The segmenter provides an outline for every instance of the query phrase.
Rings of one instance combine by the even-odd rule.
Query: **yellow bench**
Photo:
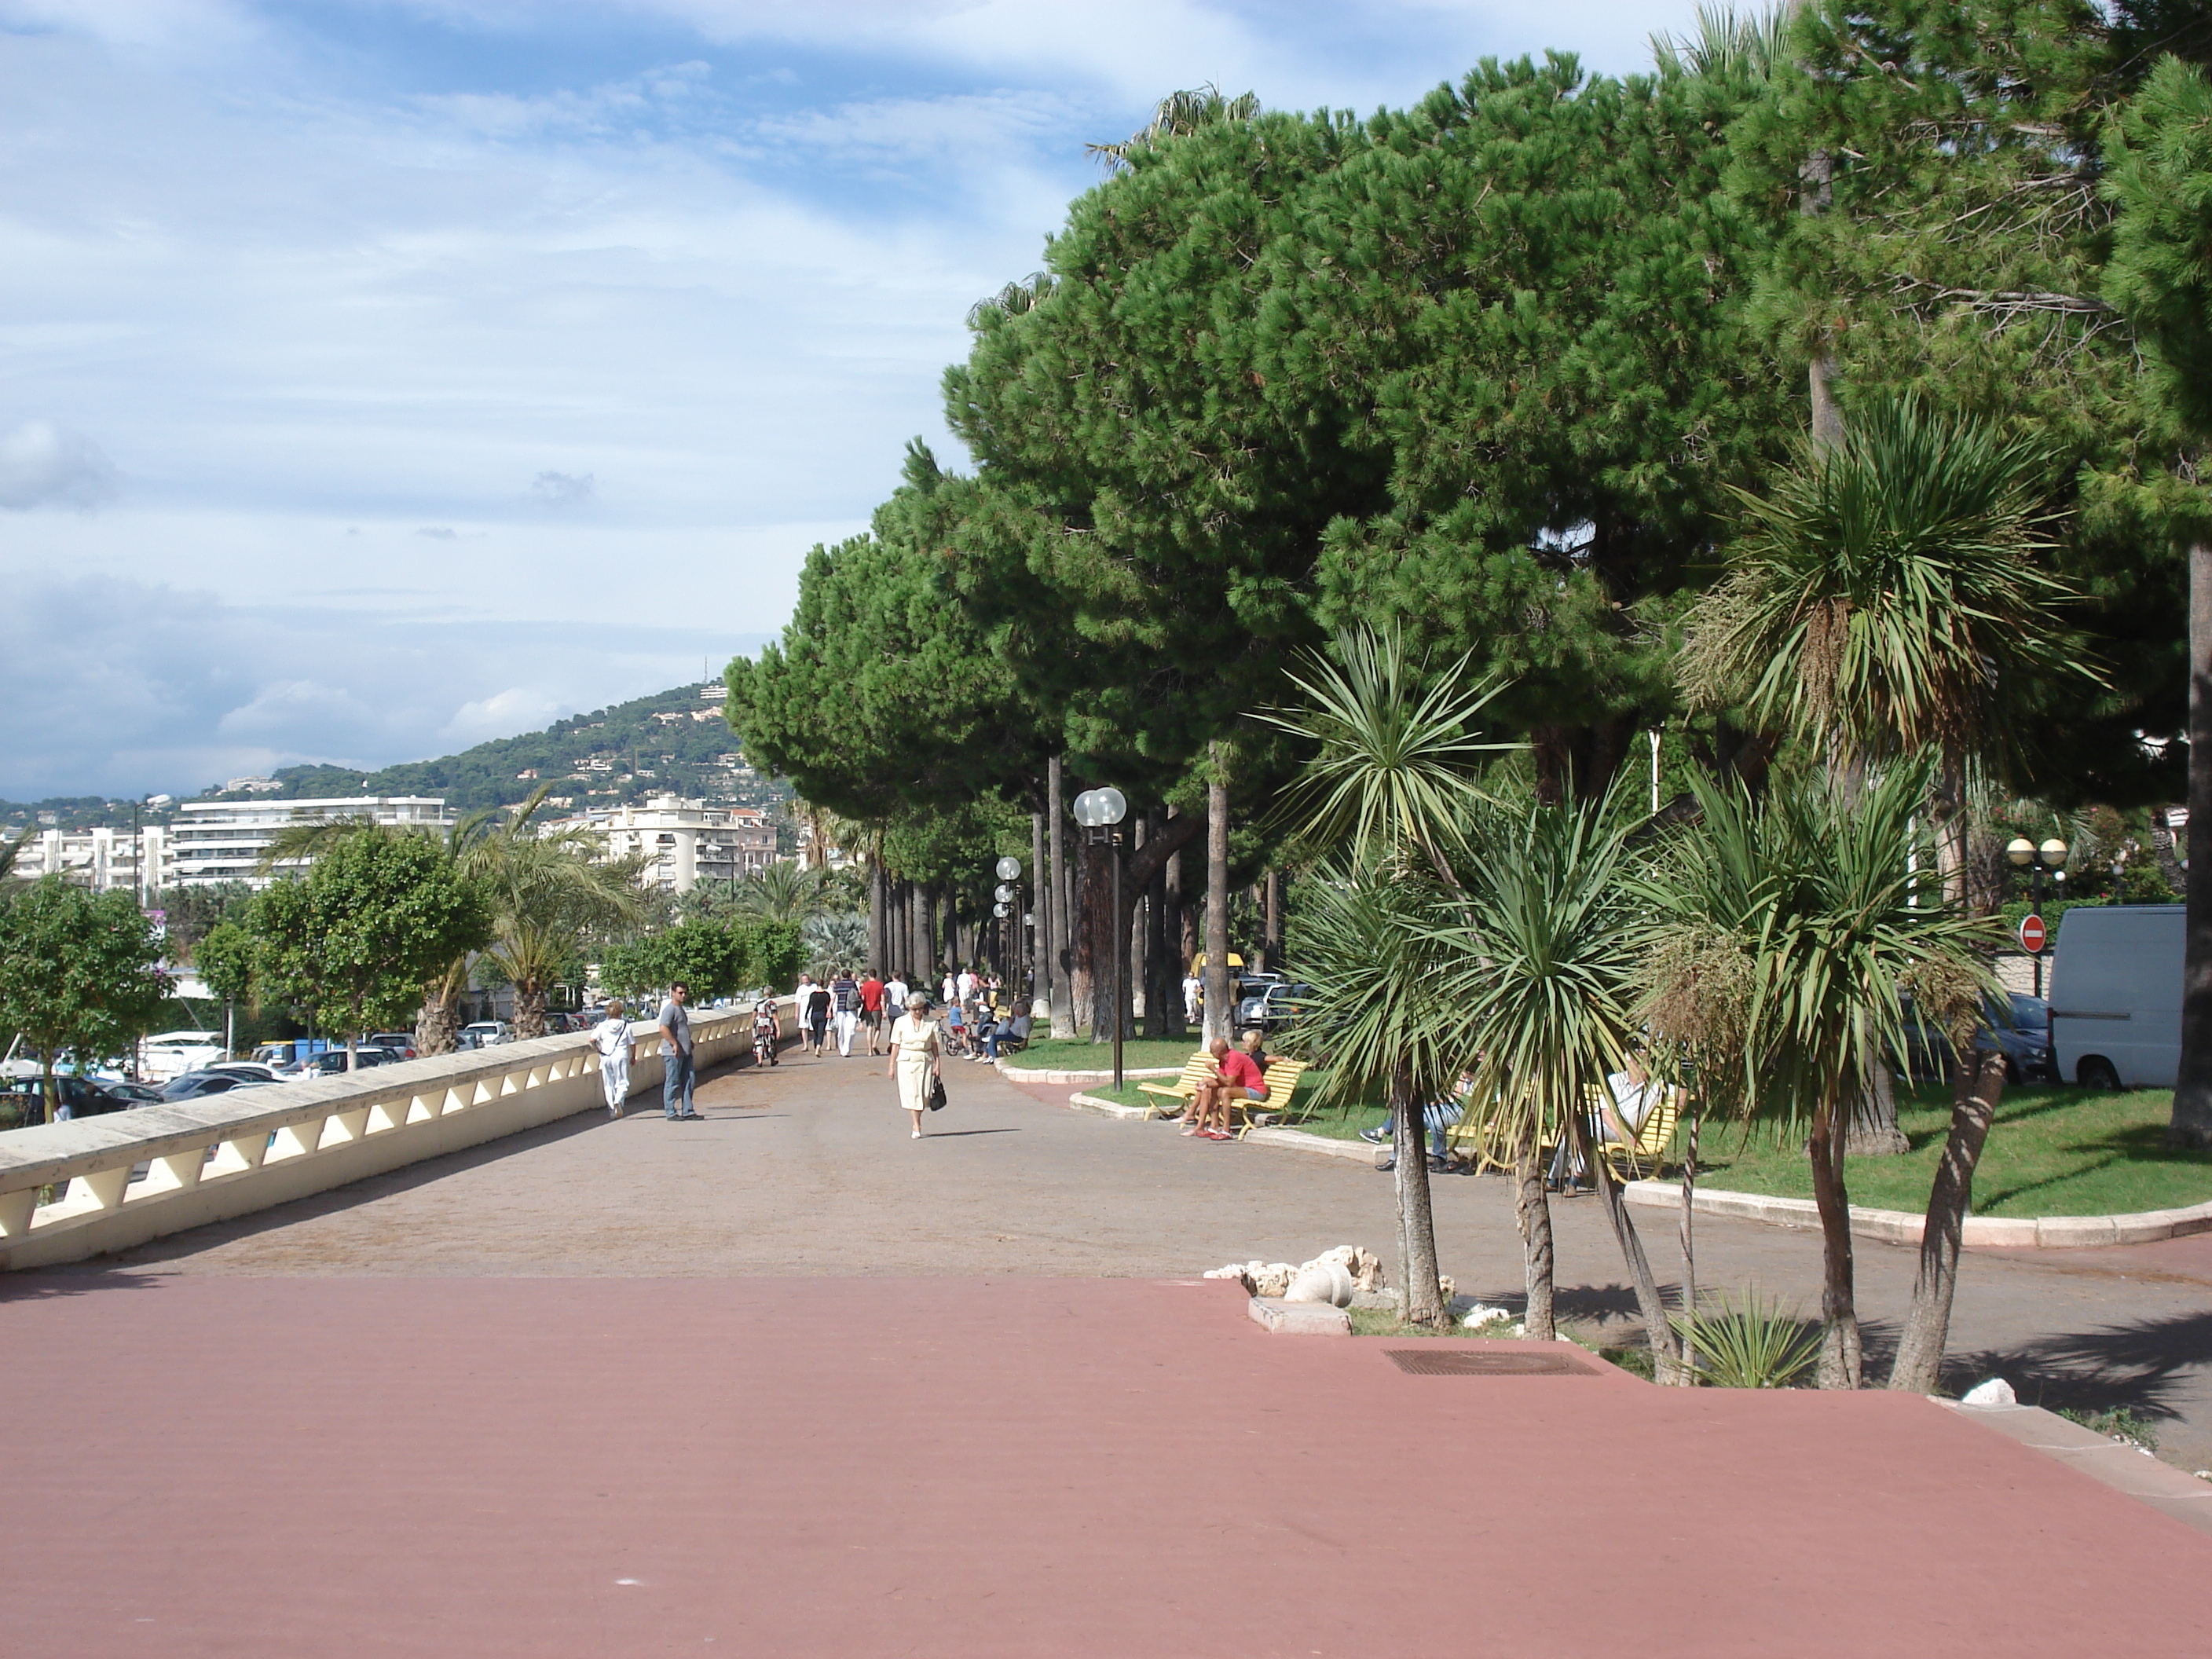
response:
[[[1150,1081],[1140,1082],[1139,1087],[1146,1093],[1178,1101],[1187,1107],[1199,1089],[1214,1081],[1217,1074],[1215,1063],[1210,1053],[1201,1048],[1190,1057],[1179,1077],[1171,1084]],[[1146,1111],[1148,1119],[1164,1109],[1151,1105]]]
[[[1235,1100],[1231,1103],[1231,1123],[1239,1111],[1245,1115],[1245,1123],[1237,1132],[1239,1139],[1254,1126],[1253,1119],[1259,1114],[1287,1114],[1297,1081],[1308,1066],[1308,1063],[1282,1059],[1272,1060],[1262,1075],[1267,1091],[1264,1100]]]
[[[1662,1170],[1663,1155],[1674,1135],[1679,1115],[1679,1091],[1670,1088],[1663,1092],[1662,1098],[1648,1113],[1632,1141],[1608,1140],[1601,1142],[1597,1149],[1622,1182],[1647,1178],[1644,1165],[1649,1164],[1648,1176],[1656,1177]]]

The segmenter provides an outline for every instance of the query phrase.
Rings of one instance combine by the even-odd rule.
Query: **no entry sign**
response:
[[[2041,954],[2048,942],[2048,931],[2040,915],[2031,912],[2022,921],[2017,931],[2021,947],[2030,954]]]

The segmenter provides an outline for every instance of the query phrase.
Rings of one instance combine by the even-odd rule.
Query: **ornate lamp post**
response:
[[[1012,855],[1001,856],[994,867],[1000,884],[994,890],[994,916],[1000,919],[1002,940],[1006,936],[1005,921],[1013,915],[1018,898],[1018,890],[1012,884],[1018,882],[1023,871],[1019,860]],[[1015,930],[1017,960],[1012,981],[1017,992],[1024,982],[1024,968],[1034,964],[1035,951],[1025,932]]]
[[[2006,855],[2015,868],[2033,868],[2034,878],[2033,911],[2022,924],[2022,944],[2033,942],[2031,951],[2034,963],[2034,994],[2039,1000],[2043,994],[2043,963],[2049,936],[2041,919],[2046,872],[2057,872],[2057,879],[2062,883],[2069,848],[2063,841],[2053,836],[2037,847],[2024,837],[2016,837],[2007,845]]]
[[[1127,946],[1126,928],[1122,921],[1120,838],[1118,827],[1127,816],[1127,802],[1121,792],[1109,786],[1084,792],[1073,801],[1073,812],[1090,843],[1109,848],[1112,878],[1110,954],[1113,963],[1112,1021],[1113,1030],[1113,1085],[1118,1091],[1123,1085],[1123,1045],[1124,956]]]

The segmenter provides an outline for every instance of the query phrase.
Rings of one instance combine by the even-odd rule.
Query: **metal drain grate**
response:
[[[1595,1376],[1595,1370],[1564,1355],[1522,1351],[1487,1352],[1413,1348],[1395,1348],[1384,1350],[1402,1372],[1427,1376]]]

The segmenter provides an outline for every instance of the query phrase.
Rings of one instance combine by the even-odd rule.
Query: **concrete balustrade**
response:
[[[233,1218],[603,1106],[597,1053],[588,1036],[574,1033],[385,1066],[351,1074],[239,1090],[199,1102],[160,1106],[0,1133],[0,1272],[82,1260],[214,1221]],[[750,1010],[694,1010],[694,1051],[701,1070],[750,1051]],[[638,1024],[631,1087],[657,1107],[665,1061],[657,1026]],[[779,1000],[780,1027],[787,1037],[796,1030],[792,999]],[[57,1189],[53,1202],[39,1201],[47,1188]]]

